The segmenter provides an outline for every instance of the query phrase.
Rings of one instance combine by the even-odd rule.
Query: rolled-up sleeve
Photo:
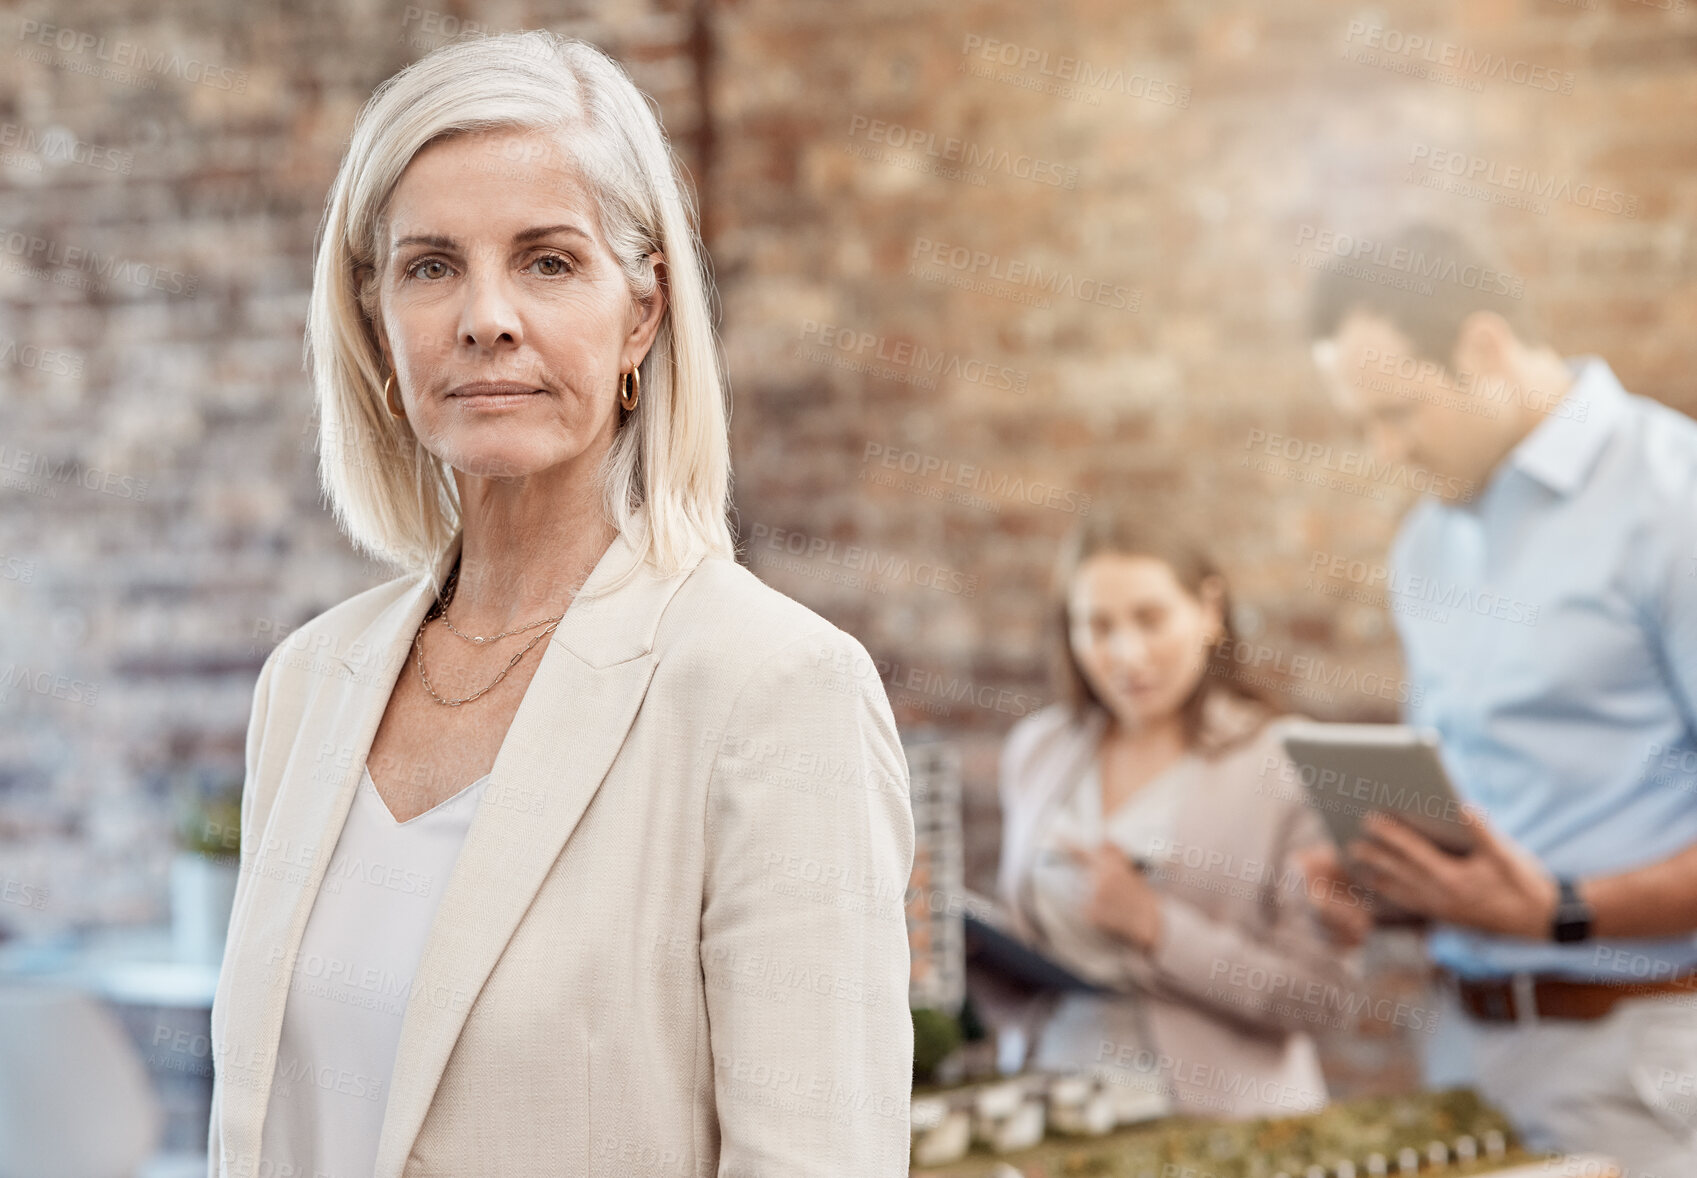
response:
[[[913,860],[914,836],[907,766],[881,679],[859,642],[835,629],[791,640],[763,660],[738,692],[715,750],[707,793],[701,946],[719,1128],[721,1178],[880,1178],[907,1174],[913,1043],[907,997],[909,966],[905,896]],[[782,977],[793,984],[774,988],[755,983],[752,978]]]

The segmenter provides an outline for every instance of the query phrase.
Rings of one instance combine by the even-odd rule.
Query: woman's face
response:
[[[413,429],[427,449],[457,470],[463,493],[466,479],[523,480],[539,472],[590,477],[615,436],[621,379],[648,352],[664,309],[662,295],[638,303],[603,236],[591,194],[549,137],[539,132],[503,131],[458,136],[426,147],[413,158],[392,194],[379,247],[380,283],[378,336]]]
[[[1088,683],[1121,724],[1131,728],[1146,727],[1174,718],[1205,672],[1209,649],[1223,634],[1223,586],[1217,577],[1204,580],[1196,596],[1184,590],[1168,564],[1155,557],[1100,553],[1083,561],[1070,583],[1068,599],[1069,633],[1072,652]]]

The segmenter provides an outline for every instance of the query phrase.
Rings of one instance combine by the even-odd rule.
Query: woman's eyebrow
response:
[[[569,223],[529,228],[514,235],[514,244],[525,244],[558,234],[573,235],[589,241],[589,234],[577,226]],[[394,250],[411,245],[423,245],[439,249],[458,249],[458,243],[452,237],[434,234],[410,234],[396,240],[393,244]]]
[[[457,243],[450,237],[431,234],[410,234],[395,240],[392,248],[397,250],[403,247],[411,245],[424,245],[439,249],[457,249]]]
[[[589,234],[574,224],[557,224],[527,229],[515,235],[514,240],[516,244],[525,244],[543,238],[559,234],[574,235],[589,240]]]

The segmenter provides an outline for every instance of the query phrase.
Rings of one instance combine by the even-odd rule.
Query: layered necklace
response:
[[[426,614],[415,636],[413,646],[420,677],[425,689],[438,703],[448,706],[458,706],[477,699],[496,686],[529,651],[555,631],[565,613],[534,622],[491,636],[468,635],[455,627],[447,617],[447,610],[454,597],[459,570],[457,561],[437,601]],[[513,656],[490,683],[471,695],[458,699],[447,699],[438,694],[430,684],[422,656],[422,637],[425,627],[433,620],[438,620],[452,633],[473,644],[481,645],[543,626],[549,627],[533,638]]]

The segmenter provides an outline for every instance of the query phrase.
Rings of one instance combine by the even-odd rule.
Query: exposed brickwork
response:
[[[987,888],[996,848],[995,751],[1008,726],[1047,697],[1041,648],[1049,565],[1058,540],[1090,500],[1123,490],[1195,516],[1233,572],[1250,663],[1284,684],[1297,708],[1328,718],[1389,718],[1400,672],[1386,613],[1343,578],[1308,579],[1320,555],[1377,562],[1410,491],[1347,473],[1360,444],[1331,416],[1311,371],[1302,334],[1303,291],[1333,234],[1367,235],[1420,213],[1492,236],[1566,351],[1605,354],[1630,389],[1697,410],[1693,214],[1697,201],[1697,16],[1630,1],[1278,6],[748,3],[407,6],[399,3],[151,6],[127,2],[13,5],[0,22],[0,231],[0,468],[0,665],[30,673],[0,703],[0,926],[164,919],[170,772],[238,766],[253,674],[267,648],[299,621],[375,582],[381,571],[351,556],[318,499],[300,346],[313,232],[352,117],[378,80],[474,21],[491,31],[543,23],[590,37],[622,57],[656,100],[702,191],[735,398],[734,445],[743,535],[758,572],[861,637],[884,668],[903,728],[959,739],[964,754],[968,880]],[[1389,1051],[1333,1055],[1359,1088],[1406,1079],[1406,1058]],[[1455,160],[1486,180],[1445,192]],[[1525,171],[1566,183],[1545,199]]]

